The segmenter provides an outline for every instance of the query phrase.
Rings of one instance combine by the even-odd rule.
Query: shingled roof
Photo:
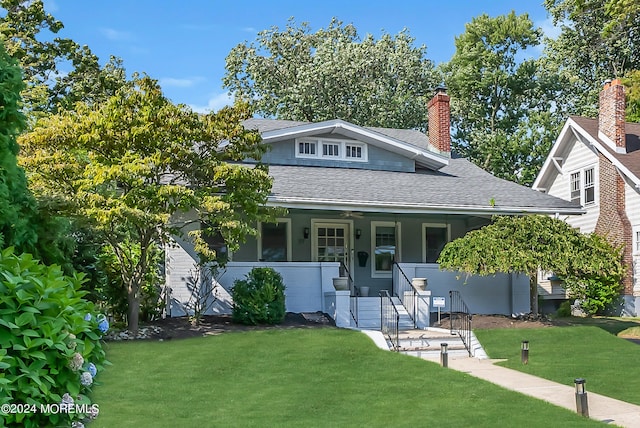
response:
[[[594,139],[599,142],[604,149],[621,164],[632,174],[636,176],[634,181],[640,181],[640,124],[627,122],[625,125],[626,141],[627,153],[618,153],[613,150],[598,137],[598,120],[594,119],[577,116],[571,116],[571,119]]]
[[[405,213],[452,213],[503,214],[533,213],[554,214],[579,214],[583,212],[579,205],[531,189],[506,180],[499,179],[484,171],[465,159],[451,159],[450,164],[437,171],[419,170],[414,173],[341,168],[272,165],[269,170],[274,182],[270,199],[272,204],[289,208],[334,209]]]

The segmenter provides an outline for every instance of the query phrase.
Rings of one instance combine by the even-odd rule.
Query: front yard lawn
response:
[[[583,321],[581,325],[577,325],[529,329],[509,329],[475,330],[474,332],[490,357],[508,360],[498,364],[568,385],[573,385],[574,378],[585,378],[587,392],[592,391],[607,396],[640,405],[640,346],[613,335],[630,327],[631,321],[604,320],[600,321]],[[526,366],[521,363],[520,348],[522,340],[530,340],[529,362]]]
[[[574,413],[423,360],[380,350],[362,333],[346,330],[326,329],[295,329],[229,333],[218,336],[183,340],[116,343],[107,343],[107,357],[113,364],[97,379],[103,384],[95,387],[93,398],[100,406],[100,415],[91,427],[198,427],[333,426],[337,427],[354,426],[463,426],[484,427],[507,426],[547,427],[602,426],[599,422],[586,419]]]

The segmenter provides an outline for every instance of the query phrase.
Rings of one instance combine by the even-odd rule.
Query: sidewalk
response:
[[[493,364],[496,360],[468,358],[454,358],[449,360],[448,367],[488,381],[501,386],[548,402],[570,410],[576,412],[575,390],[573,386],[564,385]],[[586,386],[589,414],[590,418],[624,427],[636,428],[640,426],[640,406],[631,404],[594,393],[589,391],[587,382]]]

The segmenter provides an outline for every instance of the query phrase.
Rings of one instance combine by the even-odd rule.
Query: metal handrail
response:
[[[389,339],[394,350],[398,352],[399,346],[399,326],[400,314],[388,291],[383,289],[379,294],[381,299],[381,330]]]
[[[398,272],[398,284],[395,284],[395,275],[392,275],[392,288],[398,298],[399,298],[406,309],[413,322],[413,327],[416,328],[417,324],[416,320],[417,302],[418,291],[409,279],[398,263],[394,261],[393,266]]]
[[[348,268],[345,263],[341,261],[340,266],[341,273],[343,272],[347,279],[348,287],[350,291],[350,312],[351,316],[355,323],[356,327],[358,327],[358,301],[357,297],[359,294],[359,289],[355,285]]]
[[[452,335],[456,334],[460,337],[468,352],[470,357],[472,357],[471,342],[471,326],[472,316],[466,304],[462,298],[460,292],[451,290],[449,293],[450,297],[450,331]]]
[[[354,322],[356,327],[359,327],[358,314],[358,297],[360,293],[359,289],[360,288],[354,285],[353,286],[353,292],[351,296],[350,297],[350,310],[351,316]]]

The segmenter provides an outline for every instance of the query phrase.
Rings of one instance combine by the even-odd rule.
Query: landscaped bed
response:
[[[100,406],[100,415],[93,427],[260,426],[467,426],[482,427],[509,426],[597,426],[601,424],[565,410],[423,360],[380,350],[364,335],[358,332],[333,328],[301,329],[296,328],[231,333],[208,337],[166,341],[111,342],[106,345],[108,359],[113,363],[98,380],[103,384],[95,388],[94,399]]]

